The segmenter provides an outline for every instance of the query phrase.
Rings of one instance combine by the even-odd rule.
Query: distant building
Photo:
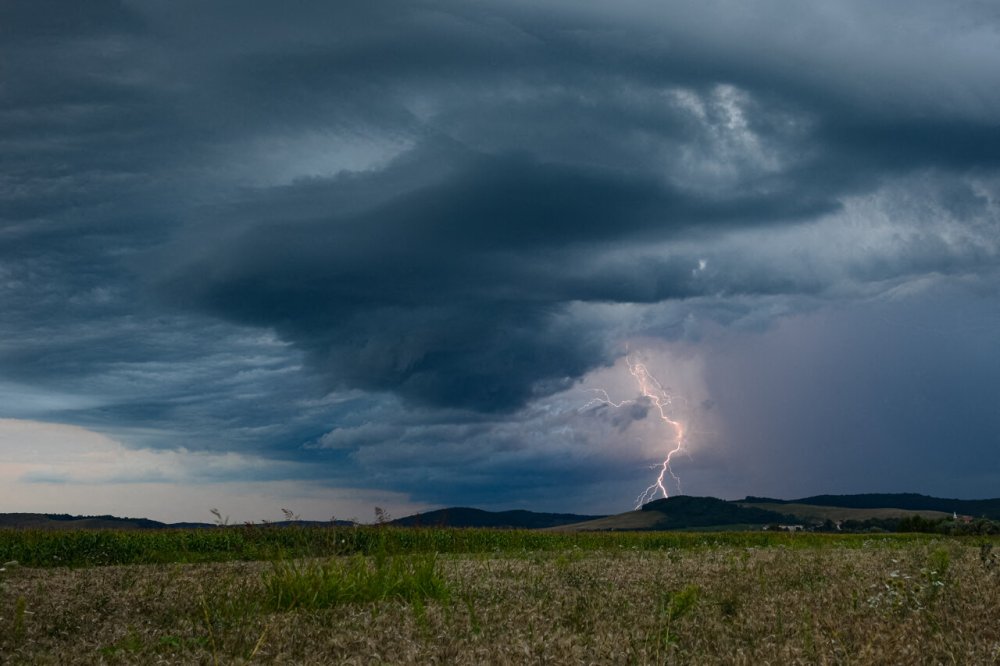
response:
[[[804,525],[799,524],[795,525],[769,524],[771,525],[764,525],[762,529],[766,531],[771,530],[777,530],[793,532],[797,531],[801,531],[805,529]]]

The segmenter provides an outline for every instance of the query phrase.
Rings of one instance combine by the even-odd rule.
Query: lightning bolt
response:
[[[635,379],[641,396],[650,403],[658,416],[670,429],[672,436],[668,441],[669,450],[659,467],[658,477],[635,499],[635,510],[660,495],[664,498],[670,497],[666,484],[667,475],[675,482],[678,492],[682,492],[680,479],[673,470],[671,464],[675,456],[685,451],[686,431],[683,423],[671,416],[674,398],[650,372],[645,364],[634,361],[627,353],[625,359],[630,373]],[[580,409],[582,411],[600,405],[606,405],[617,408],[637,402],[636,400],[625,400],[615,403],[604,389],[596,388],[592,390],[599,394]]]

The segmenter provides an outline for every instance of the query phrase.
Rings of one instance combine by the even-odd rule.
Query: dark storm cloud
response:
[[[242,323],[271,326],[309,353],[313,363],[337,384],[392,391],[426,404],[490,410],[520,407],[533,396],[557,390],[610,357],[606,347],[560,319],[567,303],[594,301],[649,302],[719,293],[815,292],[826,287],[807,275],[741,275],[738,264],[728,275],[693,277],[696,259],[609,258],[609,249],[641,253],[644,245],[689,236],[711,237],[728,229],[805,222],[837,211],[843,196],[875,189],[886,179],[921,169],[991,168],[997,156],[995,126],[967,119],[902,120],[846,98],[830,113],[804,92],[806,80],[780,78],[762,91],[730,89],[730,81],[755,84],[740,62],[717,62],[697,79],[697,65],[674,76],[675,63],[658,69],[666,54],[662,47],[613,39],[589,22],[559,24],[558,17],[513,15],[487,40],[434,39],[454,27],[437,12],[433,21],[414,20],[398,48],[381,55],[380,39],[353,41],[333,52],[307,51],[292,58],[256,56],[271,64],[239,62],[263,88],[242,87],[243,94],[275,96],[277,90],[323,97],[342,90],[357,109],[404,106],[414,86],[427,85],[434,118],[417,125],[423,132],[454,134],[453,140],[417,138],[417,146],[383,170],[266,190],[224,217],[238,216],[240,236],[189,262],[168,287],[183,300]],[[650,80],[660,86],[681,83],[703,93],[723,86],[707,118],[685,119],[676,98],[651,110]],[[715,155],[710,135],[726,124],[745,124],[733,139],[774,146],[777,166],[754,164],[755,154]],[[687,152],[736,170],[718,184],[711,176],[688,178],[669,152]],[[625,137],[640,132],[664,146],[663,165]],[[512,32],[532,35],[534,48],[519,52],[495,48]],[[402,29],[399,16],[389,23],[390,33]],[[615,144],[617,151],[601,152],[602,141]],[[637,88],[638,103],[621,89]],[[375,124],[393,121],[377,111]],[[345,215],[338,204],[361,210]],[[415,120],[396,128],[412,132]],[[476,24],[490,35],[493,23]]]
[[[775,319],[832,302],[849,302],[946,276],[988,290],[996,283],[1000,89],[996,85],[998,11],[990,4],[725,2],[592,4],[576,2],[316,2],[287,7],[259,2],[148,2],[32,2],[0,5],[0,392],[11,412],[130,433],[128,441],[198,448],[249,447],[277,456],[310,456],[296,447],[322,441],[334,464],[376,475],[379,460],[427,454],[435,446],[481,448],[461,488],[483,487],[490,475],[545,481],[570,464],[531,434],[583,427],[566,407],[554,421],[530,410],[620,356],[624,338],[699,339],[712,323],[760,331]],[[625,433],[646,414],[639,405],[606,415],[608,437]],[[409,487],[460,475],[430,466],[415,471]],[[566,478],[592,480],[607,460],[594,457]],[[380,426],[359,430],[359,412]],[[510,454],[529,440],[535,453]]]
[[[326,111],[334,128],[365,123],[371,131],[414,135],[418,145],[383,170],[264,190],[224,212],[222,224],[239,227],[238,238],[203,248],[204,236],[195,234],[199,261],[190,261],[182,243],[183,269],[166,280],[175,299],[243,323],[273,327],[308,353],[312,364],[336,385],[393,391],[424,404],[491,410],[520,407],[531,397],[559,389],[611,356],[600,331],[580,332],[565,315],[566,304],[583,301],[654,302],[709,293],[807,291],[823,288],[805,275],[692,277],[695,259],[609,258],[607,249],[641,250],[642,244],[737,227],[803,222],[837,210],[841,196],[877,186],[889,174],[923,168],[988,166],[993,158],[994,128],[961,118],[899,124],[849,90],[816,96],[812,77],[773,62],[776,76],[746,69],[739,44],[712,54],[660,25],[676,42],[633,25],[611,29],[587,13],[416,4],[385,12],[346,6],[329,16],[329,31],[290,23],[306,44],[268,43],[257,52],[229,36],[217,50],[232,53],[218,70],[221,108],[232,109],[237,124],[322,123],[316,114]],[[711,134],[735,119],[735,104],[754,140],[774,148],[779,167],[761,168],[750,154],[712,155]],[[735,83],[740,100],[719,99],[694,119],[677,100],[657,99],[663,87],[684,86],[703,96]],[[722,183],[687,178],[671,153],[689,153],[736,168]],[[263,17],[255,13],[233,31],[250,31]],[[651,156],[639,135],[666,154]],[[429,106],[429,119],[419,119],[419,104]]]
[[[24,71],[8,85],[12,135],[30,143],[7,160],[28,162],[0,209],[8,221],[45,219],[52,237],[26,236],[35,246],[85,243],[107,225],[98,245],[149,246],[173,219],[191,219],[193,210],[174,201],[220,200],[196,213],[197,222],[178,227],[154,277],[173,302],[248,325],[272,327],[302,350],[331,386],[390,391],[430,405],[506,411],[566,385],[614,356],[600,325],[584,332],[567,309],[578,302],[647,303],[725,293],[816,293],[828,285],[807,274],[730,266],[696,274],[699,256],[648,251],[649,246],[691,237],[712,238],[733,229],[798,224],[837,212],[845,195],[876,189],[884,179],[915,170],[989,168],[996,162],[997,128],[960,108],[951,114],[906,85],[899,104],[871,84],[895,74],[880,63],[855,83],[840,70],[859,62],[845,49],[806,54],[810,67],[798,70],[780,56],[803,45],[778,33],[772,54],[759,43],[779,6],[763,4],[758,17],[713,15],[712,11],[679,6],[668,16],[640,3],[616,13],[562,6],[336,3],[291,16],[254,4],[187,7],[154,3],[127,6],[101,5],[74,31],[46,11],[10,20],[47,44],[21,40],[8,49]],[[385,167],[245,191],[227,203],[226,151],[238,156],[249,138],[274,135],[282,142],[305,129],[372,139],[395,137],[412,145]],[[102,248],[74,254],[76,261],[102,261]],[[805,25],[820,29],[817,16],[795,12]],[[55,54],[38,63],[42,46]]]
[[[13,2],[5,3],[0,8],[0,32],[8,43],[13,40],[30,41],[47,38],[52,39],[89,37],[138,31],[142,31],[142,22],[120,2],[116,0],[96,0],[85,5],[59,0],[40,0],[29,4]]]
[[[641,276],[592,266],[609,245],[664,239],[707,225],[773,224],[818,213],[815,204],[784,196],[706,198],[636,175],[541,163],[524,156],[489,156],[418,147],[385,173],[332,179],[324,189],[313,182],[285,187],[276,196],[282,204],[252,202],[229,211],[236,237],[194,261],[167,288],[174,297],[247,324],[271,326],[309,352],[314,365],[345,386],[395,391],[417,402],[491,411],[521,407],[531,396],[554,392],[611,356],[592,331],[579,330],[563,308],[568,302],[606,300],[654,301],[697,294],[698,287],[666,266],[653,267],[659,284],[636,283]],[[350,216],[319,203],[349,200],[353,191],[380,191],[366,180],[415,183],[417,187]],[[449,175],[424,185],[423,163],[450,165]],[[579,267],[560,268],[568,261],[579,262]],[[279,220],[268,216],[280,208]],[[307,210],[302,221],[296,208]]]
[[[553,479],[562,489],[602,482],[622,484],[630,494],[637,470],[645,470],[645,462],[623,446],[610,458],[608,449],[636,434],[629,427],[648,418],[648,405],[643,400],[617,409],[586,402],[595,394],[589,391],[577,391],[567,400],[544,399],[515,414],[478,414],[406,409],[397,404],[383,402],[356,410],[336,427],[308,447],[320,461],[329,454],[358,466],[367,477],[377,478],[379,484],[416,494],[431,502],[454,505],[474,496],[479,504],[501,503],[558,508],[560,499],[551,497]]]
[[[873,169],[918,169],[928,167],[939,167],[949,169],[995,168],[1000,162],[1000,127],[995,122],[969,123],[942,121],[924,121],[903,119],[880,123],[854,124],[832,121],[824,128],[821,137],[828,144],[831,151],[840,150],[847,156],[868,158],[864,162]]]

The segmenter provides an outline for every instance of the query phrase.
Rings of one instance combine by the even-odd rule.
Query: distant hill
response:
[[[921,518],[933,521],[950,518],[952,514],[1000,520],[1000,499],[964,500],[939,498],[913,493],[890,494],[820,495],[792,500],[750,496],[738,501],[728,501],[712,497],[677,496],[648,502],[641,509],[610,516],[601,516],[516,510],[495,512],[466,507],[455,507],[421,513],[389,521],[389,525],[404,527],[474,527],[587,531],[608,530],[756,529],[769,524],[791,524],[822,525],[826,520],[847,522],[867,523],[850,529],[882,528],[891,530],[902,519]],[[69,529],[188,529],[217,527],[211,523],[187,522],[170,524],[144,518],[123,518],[109,515],[93,516],[73,516],[68,514],[0,513],[0,528]],[[286,521],[258,524],[262,526],[329,526],[329,521]],[[350,521],[334,521],[339,526],[355,525]]]
[[[790,516],[775,511],[750,507],[712,497],[696,497],[683,495],[652,501],[642,506],[641,511],[651,511],[664,514],[669,522],[676,523],[678,527],[694,527],[712,525],[739,523],[764,524],[776,522],[789,522]]]
[[[928,510],[916,510],[893,508],[861,508],[819,505],[785,502],[738,502],[742,506],[773,511],[795,516],[799,522],[814,523],[826,521],[845,521],[849,520],[862,521],[875,519],[879,520],[917,516],[931,520],[937,520],[951,518],[952,513]]]
[[[596,519],[602,516],[535,512],[524,510],[515,510],[496,512],[464,507],[455,507],[421,513],[394,520],[389,525],[408,527],[478,527],[532,529],[545,528]]]
[[[296,520],[290,520],[256,523],[253,525],[264,526],[272,526],[276,527],[297,526],[319,527],[328,526],[339,526],[343,527],[350,526],[356,526],[360,524],[350,520],[343,520],[337,519],[332,521]]]
[[[793,516],[762,508],[741,506],[740,504],[710,497],[676,496],[647,503],[639,510],[563,526],[557,529],[576,531],[621,530],[667,530],[727,526],[745,529],[775,523],[794,523],[798,520]]]
[[[968,500],[940,498],[913,493],[883,493],[879,494],[821,495],[792,500],[782,500],[749,496],[741,501],[745,503],[792,504],[799,504],[864,509],[893,508],[914,511],[937,511],[949,514],[955,513],[977,517],[987,517],[995,520],[1000,519],[1000,498],[976,500]]]
[[[390,525],[405,527],[423,526],[517,528],[524,529],[545,528],[563,524],[594,519],[601,516],[534,512],[526,510],[493,512],[471,508],[457,507],[418,514],[390,521]],[[213,523],[191,522],[168,523],[142,518],[125,518],[108,515],[94,516],[75,516],[66,514],[14,513],[0,513],[0,528],[68,530],[91,529],[193,529],[218,527]],[[292,525],[303,526],[354,526],[355,522],[343,520],[330,521],[284,520],[255,524],[259,526],[283,527]],[[229,526],[240,526],[242,523],[233,523]]]
[[[0,513],[0,528],[68,530],[107,529],[188,529],[213,528],[218,526],[212,523],[192,522],[166,523],[144,518],[125,518],[108,515],[92,516],[75,516],[67,514],[8,513]],[[326,526],[332,524],[328,521],[277,521],[259,525],[282,527],[290,525],[311,526]],[[351,526],[354,522],[338,520],[333,523],[339,526]]]
[[[143,518],[122,518],[109,515],[93,516],[73,516],[66,514],[7,513],[0,515],[0,528],[22,528],[64,530],[77,529],[160,529],[170,527],[166,524],[161,522]]]

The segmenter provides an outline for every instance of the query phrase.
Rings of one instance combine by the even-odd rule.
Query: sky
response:
[[[1000,496],[1000,6],[993,2],[589,1],[352,1],[39,0],[0,3],[0,510],[143,516],[167,521],[210,520],[213,507],[234,520],[275,520],[287,509],[305,518],[372,518],[375,505],[395,516],[446,506],[598,513],[627,512],[656,478],[673,449],[662,492],[735,498],[752,495],[790,498],[822,493],[913,492],[965,498]]]

